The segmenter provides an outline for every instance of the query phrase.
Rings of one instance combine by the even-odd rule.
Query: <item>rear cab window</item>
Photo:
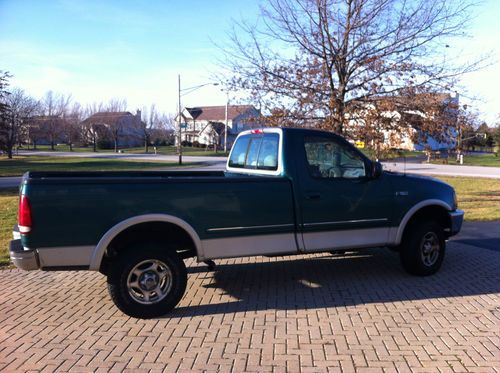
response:
[[[242,173],[273,175],[279,175],[281,172],[280,158],[281,136],[281,130],[254,130],[242,133],[237,139],[230,156],[227,165],[227,170],[230,171]]]

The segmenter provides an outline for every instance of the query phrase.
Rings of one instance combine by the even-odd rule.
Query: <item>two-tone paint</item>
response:
[[[176,225],[187,233],[194,243],[198,260],[257,255],[314,252],[324,250],[393,245],[400,244],[406,225],[413,215],[424,207],[437,206],[450,215],[449,235],[459,231],[463,213],[456,209],[454,191],[449,185],[433,179],[384,172],[375,178],[369,171],[366,177],[357,179],[315,179],[307,172],[303,136],[318,135],[331,137],[344,142],[340,137],[322,132],[302,129],[268,129],[255,134],[274,132],[280,134],[278,168],[272,171],[233,169],[228,166],[225,172],[172,171],[168,172],[32,172],[24,175],[20,193],[28,197],[31,205],[33,226],[29,234],[21,234],[22,253],[17,249],[17,258],[32,252],[41,269],[73,268],[98,270],[111,241],[125,230],[136,225],[151,222],[163,222]],[[372,162],[363,156],[368,171],[373,168]]]

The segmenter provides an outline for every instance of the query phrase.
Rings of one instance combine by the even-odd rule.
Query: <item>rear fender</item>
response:
[[[117,224],[107,231],[96,246],[93,252],[89,268],[91,270],[98,271],[107,248],[114,238],[126,229],[138,224],[152,222],[164,222],[174,224],[186,231],[193,241],[195,245],[197,256],[199,261],[203,260],[203,255],[201,241],[198,235],[192,226],[185,221],[172,215],[162,214],[148,214],[144,215],[136,216],[125,220]]]

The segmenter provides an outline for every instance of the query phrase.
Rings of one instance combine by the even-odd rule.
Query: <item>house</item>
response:
[[[224,146],[224,142],[226,122],[226,106],[205,106],[201,107],[186,107],[182,112],[181,140],[189,144],[199,144],[205,146]],[[260,121],[261,115],[260,111],[251,105],[227,105],[227,137],[228,147],[229,149],[239,133],[248,129],[257,128],[262,126]]]
[[[347,134],[351,139],[364,141],[373,146],[380,146],[385,149],[395,148],[399,149],[420,151],[425,150],[440,150],[451,149],[456,146],[456,124],[458,113],[459,97],[458,93],[451,94],[439,93],[418,94],[410,98],[393,96],[377,98],[371,102],[359,105],[357,110],[349,114],[349,119],[345,129]],[[428,132],[429,126],[426,130],[426,123],[431,123],[435,133]]]
[[[66,142],[66,129],[69,124],[67,120],[57,115],[38,115],[32,117],[27,120],[26,133],[27,142],[32,144],[36,147],[38,145],[51,145],[53,146],[57,144]]]
[[[98,141],[108,141],[111,143],[116,143],[116,147],[132,147],[144,145],[144,132],[145,124],[141,119],[141,111],[138,109],[135,115],[127,111],[119,112],[98,112],[83,121],[82,125],[91,129],[91,133],[96,135]]]

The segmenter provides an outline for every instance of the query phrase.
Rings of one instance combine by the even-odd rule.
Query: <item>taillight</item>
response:
[[[261,129],[254,129],[256,130],[252,130],[251,133],[254,134],[262,134],[265,132]]]
[[[23,194],[20,198],[19,209],[19,219],[18,224],[19,230],[21,234],[26,234],[30,232],[32,228],[32,223],[31,210],[29,200],[27,196]]]

